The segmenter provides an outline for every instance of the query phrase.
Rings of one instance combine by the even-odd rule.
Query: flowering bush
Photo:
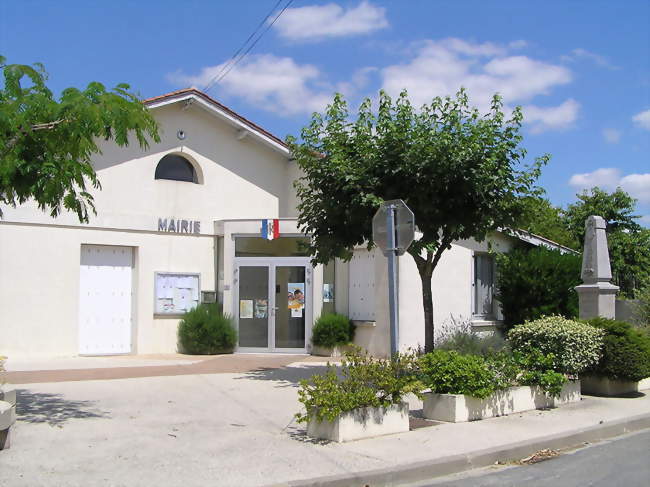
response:
[[[572,375],[576,375],[585,370],[599,361],[603,344],[604,331],[583,323],[557,316],[548,316],[516,326],[507,335],[513,349],[525,354],[532,350],[539,350],[543,355],[553,354],[553,367],[555,371]]]

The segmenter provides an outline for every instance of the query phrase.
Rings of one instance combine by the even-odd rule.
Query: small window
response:
[[[185,157],[175,154],[168,154],[161,159],[157,166],[155,173],[155,179],[162,179],[198,183],[196,172],[194,166]]]
[[[493,256],[486,254],[474,254],[474,261],[473,303],[473,308],[472,313],[475,318],[488,319],[494,319],[494,286],[495,264]]]

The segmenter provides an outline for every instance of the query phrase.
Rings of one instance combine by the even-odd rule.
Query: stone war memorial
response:
[[[615,319],[616,300],[615,300],[619,287],[609,282],[612,278],[606,232],[606,222],[602,216],[589,216],[585,223],[586,230],[585,235],[581,276],[583,284],[575,287],[579,297],[579,316],[582,320],[600,316],[606,318]]]

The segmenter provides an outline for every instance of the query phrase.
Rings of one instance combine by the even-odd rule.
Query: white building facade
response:
[[[235,319],[239,337],[238,352],[309,353],[311,329],[316,318],[328,310],[346,314],[358,324],[355,341],[379,356],[389,353],[386,266],[382,254],[359,249],[350,263],[339,262],[313,267],[301,244],[308,238],[297,229],[294,183],[299,173],[284,142],[200,92],[189,88],[145,101],[160,124],[161,141],[142,151],[135,143],[124,149],[107,142],[93,162],[103,189],[93,192],[97,213],[88,224],[80,224],[75,214],[65,213],[54,219],[31,203],[14,208],[4,207],[0,226],[0,356],[57,356],[177,352],[177,325],[182,314],[200,302],[218,300]],[[435,321],[472,319],[477,326],[493,326],[500,316],[492,298],[493,263],[487,253],[487,243],[459,242],[446,252],[434,274]],[[411,256],[399,257],[400,348],[422,346],[424,333],[420,280]],[[494,247],[507,251],[515,240],[499,233],[491,240]],[[278,236],[270,241],[262,237],[262,226]]]

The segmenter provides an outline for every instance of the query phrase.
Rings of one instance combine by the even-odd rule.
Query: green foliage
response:
[[[518,228],[546,238],[565,246],[576,250],[581,247],[576,236],[571,233],[567,227],[564,219],[562,209],[551,204],[549,200],[542,197],[532,196],[523,198],[524,212],[520,220]]]
[[[544,355],[539,350],[531,349],[524,354],[517,352],[514,353],[515,359],[517,363],[521,368],[522,372],[519,378],[519,383],[523,385],[534,386],[538,386],[547,393],[554,397],[559,397],[562,389],[567,380],[566,375],[554,370],[556,361],[553,354]]]
[[[577,237],[580,245],[584,244],[585,228],[585,222],[588,216],[597,215],[606,219],[609,233],[621,230],[638,230],[639,226],[635,220],[640,217],[633,215],[637,201],[619,187],[612,194],[597,187],[594,187],[577,195],[578,201],[568,206],[564,213],[566,224],[572,234]]]
[[[545,392],[557,397],[567,380],[565,375],[553,370],[554,355],[545,355],[532,348],[525,353],[519,352],[510,353],[504,351],[492,354],[485,357],[474,355],[463,355],[456,352],[438,349],[419,358],[419,376],[422,383],[431,388],[432,392],[451,394],[462,394],[484,399],[496,391],[519,385],[538,386]]]
[[[476,355],[462,355],[454,351],[438,350],[423,355],[419,358],[420,376],[421,381],[435,393],[446,394],[462,394],[485,399],[495,391],[494,375],[487,366],[484,358]]]
[[[629,323],[599,317],[586,321],[591,325],[605,332],[603,343],[602,356],[598,363],[590,369],[592,373],[614,379],[634,381],[638,381],[650,376],[650,337],[635,329]]]
[[[520,108],[515,108],[508,120],[504,114],[501,98],[495,94],[489,113],[483,114],[470,106],[466,92],[461,89],[454,98],[436,98],[429,104],[417,109],[412,106],[405,91],[395,100],[380,91],[378,111],[374,113],[370,97],[362,102],[355,120],[351,120],[347,104],[339,93],[323,114],[314,114],[309,125],[302,129],[300,141],[291,136],[287,140],[291,153],[304,175],[296,183],[300,229],[312,236],[310,250],[314,262],[326,263],[335,258],[350,259],[355,245],[372,244],[371,218],[383,200],[402,198],[413,211],[421,236],[409,249],[423,281],[423,299],[425,319],[425,350],[433,348],[433,308],[430,288],[431,276],[442,254],[455,240],[472,238],[482,241],[490,231],[515,226],[522,213],[522,197],[539,192],[534,184],[549,156],[537,159],[531,167],[523,166],[525,151],[520,145],[522,138],[520,131],[523,117]]]
[[[338,345],[344,345],[353,341],[354,335],[354,325],[346,316],[334,313],[327,313],[320,316],[315,323],[312,332],[312,340],[314,345],[325,347],[332,348]]]
[[[488,333],[478,333],[473,330],[471,322],[467,321],[460,323],[453,321],[450,325],[441,327],[441,331],[436,338],[436,348],[442,350],[455,351],[461,354],[480,355],[485,356],[500,351],[506,347],[507,343],[500,332]]]
[[[46,85],[47,74],[41,64],[31,65],[5,64],[5,58],[0,55],[0,63],[5,82],[0,90],[0,203],[14,206],[33,198],[41,210],[48,210],[52,216],[57,216],[63,208],[75,212],[81,222],[88,222],[89,211],[94,212],[93,198],[86,188],[88,183],[94,188],[101,188],[91,163],[91,156],[101,151],[96,143],[101,139],[113,139],[118,146],[128,146],[130,135],[135,137],[143,149],[148,146],[147,137],[159,142],[157,123],[127,84],[120,84],[109,91],[100,83],[92,82],[83,90],[68,88],[63,90],[58,102]]]
[[[419,396],[423,386],[416,380],[413,372],[415,360],[414,355],[406,354],[397,356],[392,360],[374,359],[357,347],[353,351],[347,354],[339,369],[334,366],[328,365],[327,373],[312,376],[309,380],[300,381],[299,400],[304,406],[306,412],[295,414],[298,422],[308,422],[312,417],[320,421],[326,420],[333,421],[341,414],[355,409],[367,407],[384,407],[401,403],[406,394],[413,393]]]
[[[632,298],[638,298],[642,288],[650,286],[650,229],[639,228],[635,231],[620,231],[608,233],[608,243],[613,282],[620,287],[620,294]]]
[[[569,205],[564,213],[565,224],[569,230],[577,239],[582,248],[584,240],[586,218],[591,215],[600,215],[607,221],[607,233],[611,267],[614,283],[621,288],[620,293],[629,297],[634,297],[637,290],[650,283],[650,230],[642,228],[636,221],[639,217],[633,214],[636,210],[636,200],[620,188],[611,193],[594,186],[590,191],[585,191],[577,196],[578,200],[575,204]]]
[[[578,298],[574,287],[581,284],[580,274],[582,261],[581,256],[567,253],[562,255],[559,251],[538,247],[515,249],[508,253],[497,254],[497,298],[501,303],[504,320],[504,327],[508,330],[514,325],[546,315],[556,314],[571,317],[578,317]]]
[[[553,370],[564,374],[576,375],[597,363],[600,358],[604,332],[589,325],[559,316],[548,316],[532,321],[528,321],[509,330],[508,337],[513,350],[526,354],[536,349],[545,355],[553,354]]]
[[[220,305],[203,303],[184,314],[179,324],[178,331],[179,344],[186,353],[204,355],[232,352],[237,340],[237,334],[233,325],[233,321],[231,317],[223,313]]]

